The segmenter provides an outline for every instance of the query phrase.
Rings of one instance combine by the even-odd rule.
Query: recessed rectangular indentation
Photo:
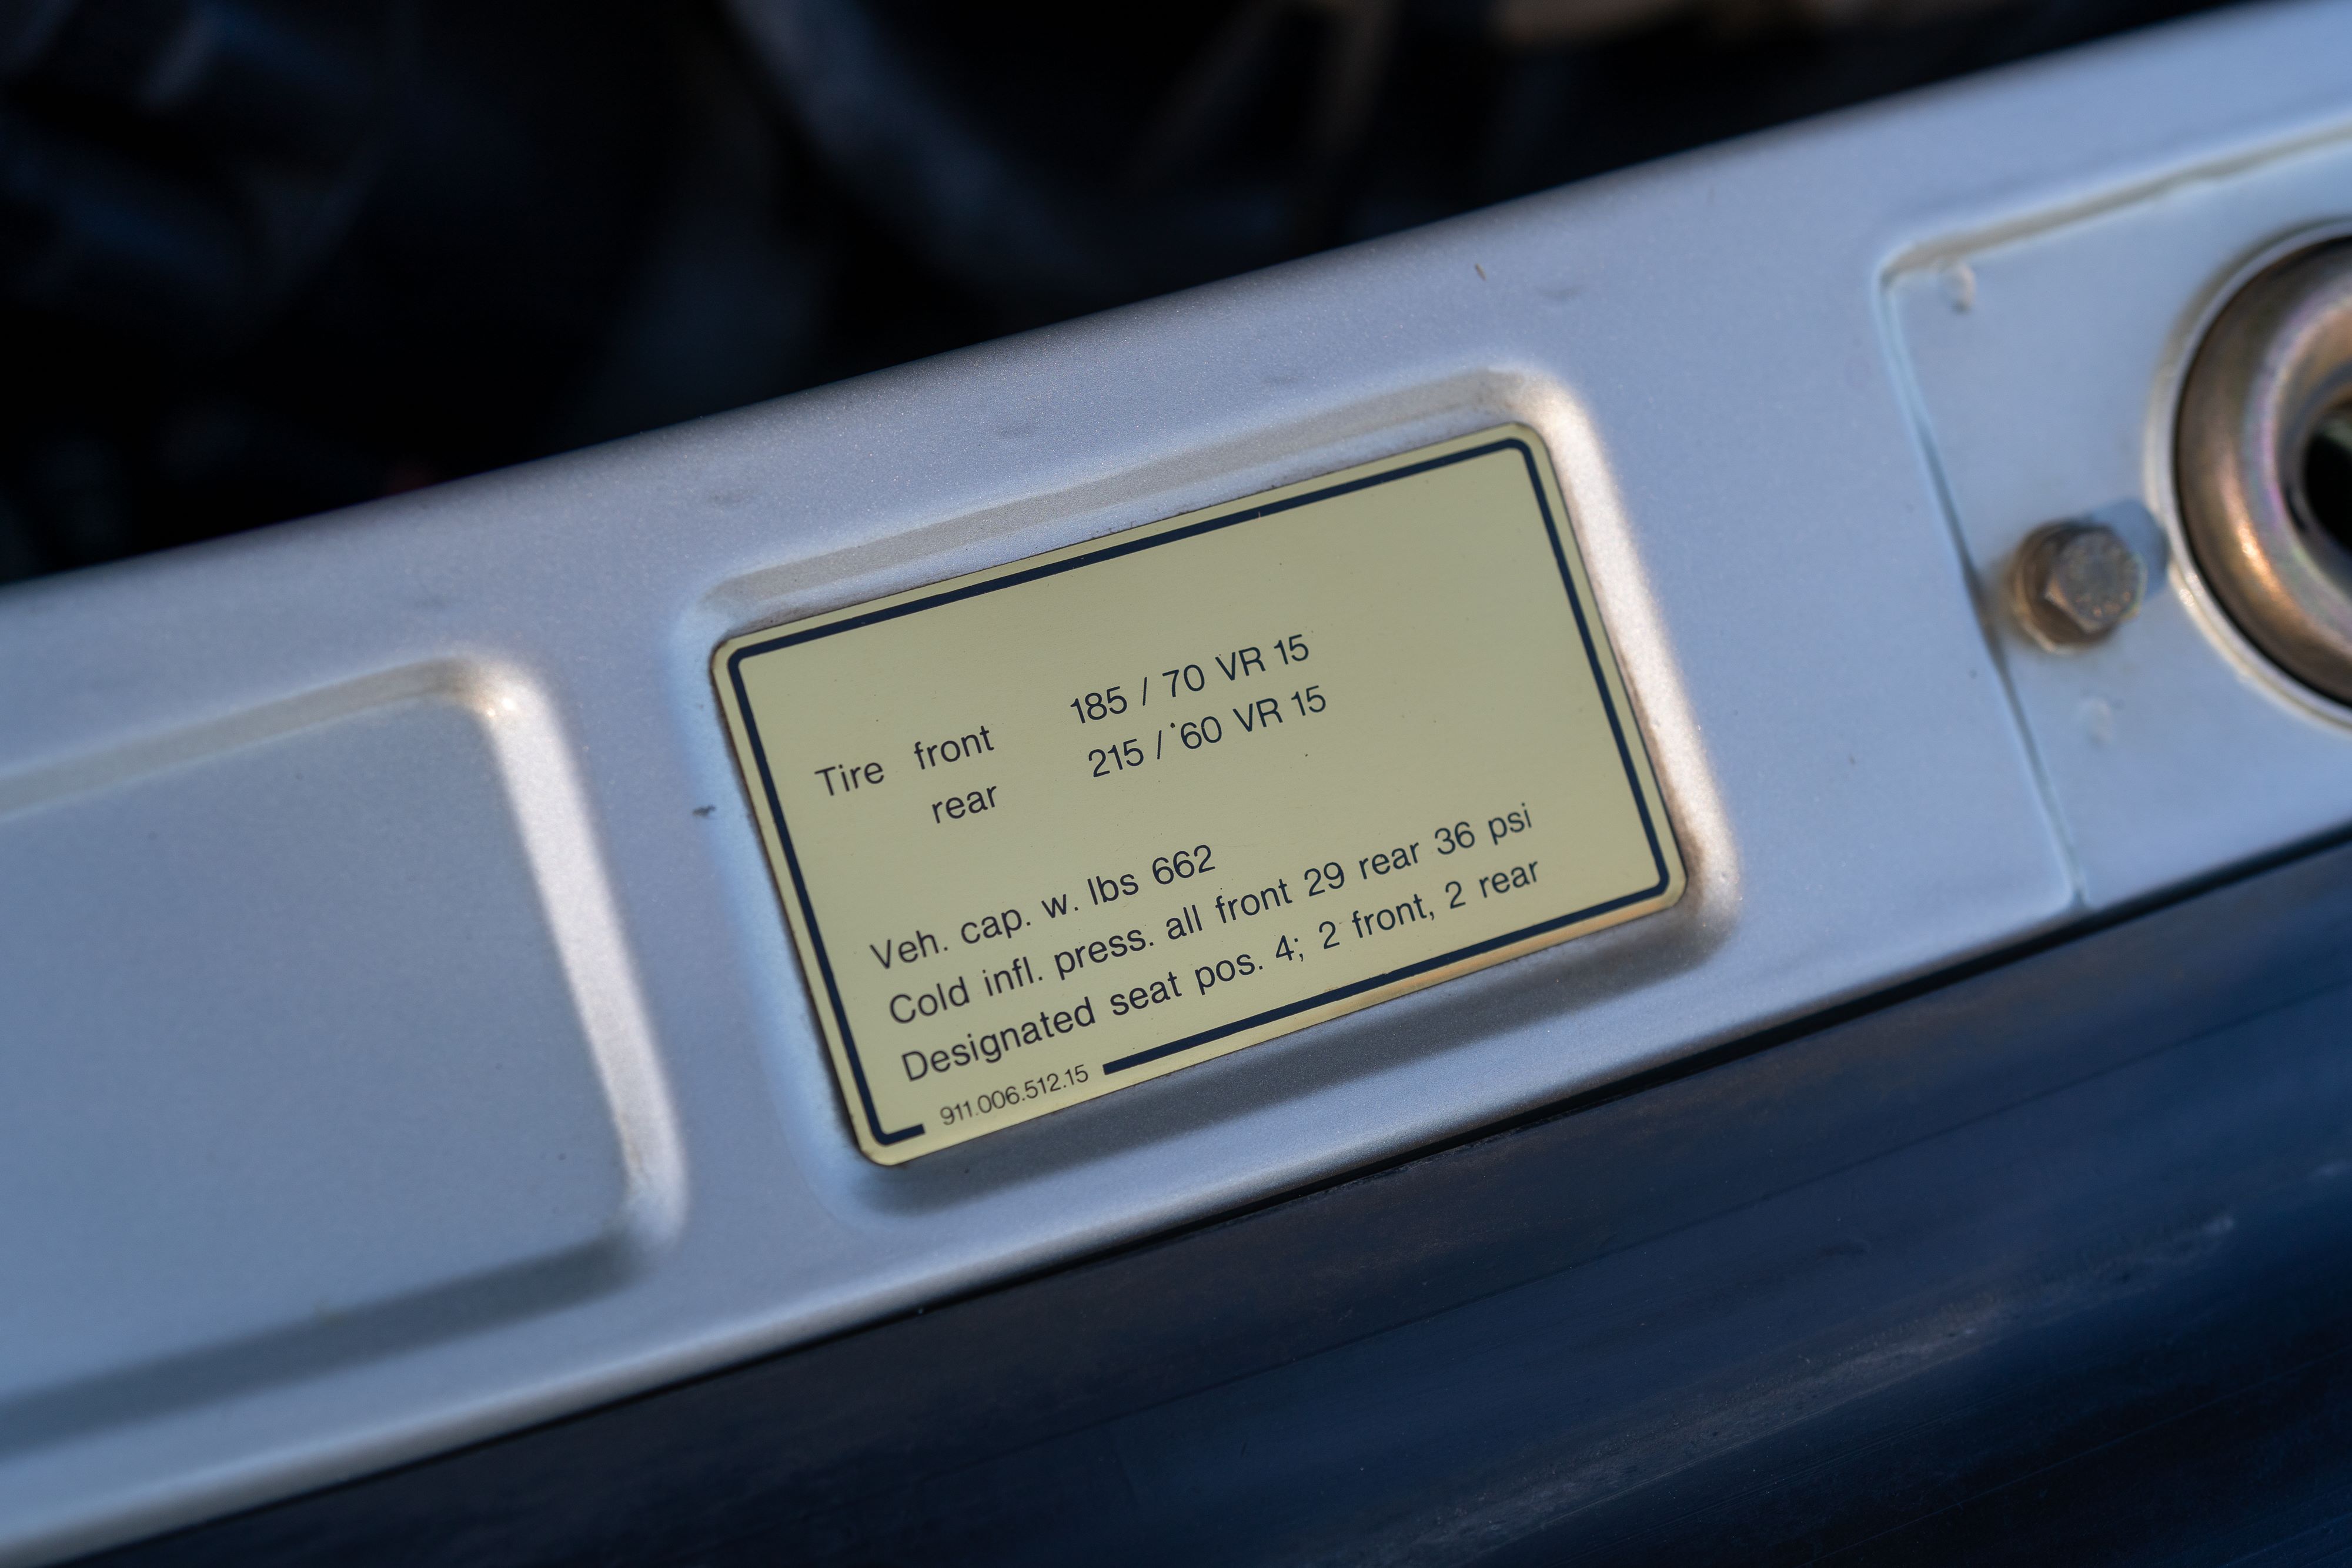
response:
[[[1539,439],[1526,426],[1506,426],[722,644],[713,671],[861,1149],[894,1165],[1667,906],[1683,892],[1680,857]]]
[[[465,1329],[592,1291],[628,1271],[647,1207],[672,1180],[664,1115],[635,1029],[625,984],[555,738],[527,686],[435,668],[397,675],[0,786],[0,1427],[26,1442]],[[620,975],[579,973],[600,942]]]

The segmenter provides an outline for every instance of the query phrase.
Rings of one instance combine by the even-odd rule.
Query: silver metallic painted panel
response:
[[[0,1459],[0,1556],[29,1562],[312,1485],[837,1329],[1426,1142],[2047,926],[2080,906],[2069,862],[1920,455],[1883,332],[1882,278],[1918,246],[2344,128],[2352,8],[2339,4],[2230,15],[1511,205],[1410,235],[733,414],[313,522],[0,593],[0,782],[418,664],[488,670],[528,708],[501,764],[573,1000],[656,1222],[638,1228],[635,1272],[603,1290],[189,1406],[129,1400],[101,1423]],[[1549,442],[1691,865],[1691,894],[1678,909],[891,1172],[851,1147],[716,712],[705,664],[723,637],[1508,420],[1533,423]],[[425,961],[441,938],[403,914],[354,933],[387,967]],[[127,1210],[156,1197],[129,1149],[83,1179]],[[383,787],[422,803],[437,787],[429,755],[384,770]],[[493,1239],[452,1207],[451,1255]],[[453,1094],[488,1079],[489,1056],[454,1065]],[[58,1357],[135,1354],[57,1337]],[[131,988],[152,979],[93,964],[92,979]]]
[[[648,1215],[566,978],[488,738],[476,716],[423,681],[394,679],[281,711],[16,782],[1,823],[0,1020],[10,1046],[0,1112],[0,1457],[163,1407],[199,1404],[595,1293],[627,1277]],[[355,706],[324,721],[300,708]]]

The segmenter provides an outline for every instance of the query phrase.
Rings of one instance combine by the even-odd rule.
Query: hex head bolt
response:
[[[2042,526],[2028,537],[2015,553],[2011,574],[2011,596],[2020,620],[2037,640],[2053,648],[2077,648],[2104,639],[2138,610],[2146,587],[2146,570],[2138,556],[2113,528],[2099,523],[2063,522]]]

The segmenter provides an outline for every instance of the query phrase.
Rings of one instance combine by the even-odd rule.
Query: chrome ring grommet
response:
[[[2174,446],[2175,476],[2184,532],[2197,568],[2229,616],[2259,650],[2291,676],[2340,702],[2352,703],[2352,242],[2307,250],[2266,270],[2243,287],[2215,319],[2196,354],[2183,390]]]

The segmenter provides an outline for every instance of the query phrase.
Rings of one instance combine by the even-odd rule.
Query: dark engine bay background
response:
[[[0,0],[0,301],[12,371],[0,392],[0,582],[63,570],[331,508],[731,407],[1267,264],[2198,8],[2197,0],[1254,0],[1104,5],[1043,0],[971,5],[924,0]]]

